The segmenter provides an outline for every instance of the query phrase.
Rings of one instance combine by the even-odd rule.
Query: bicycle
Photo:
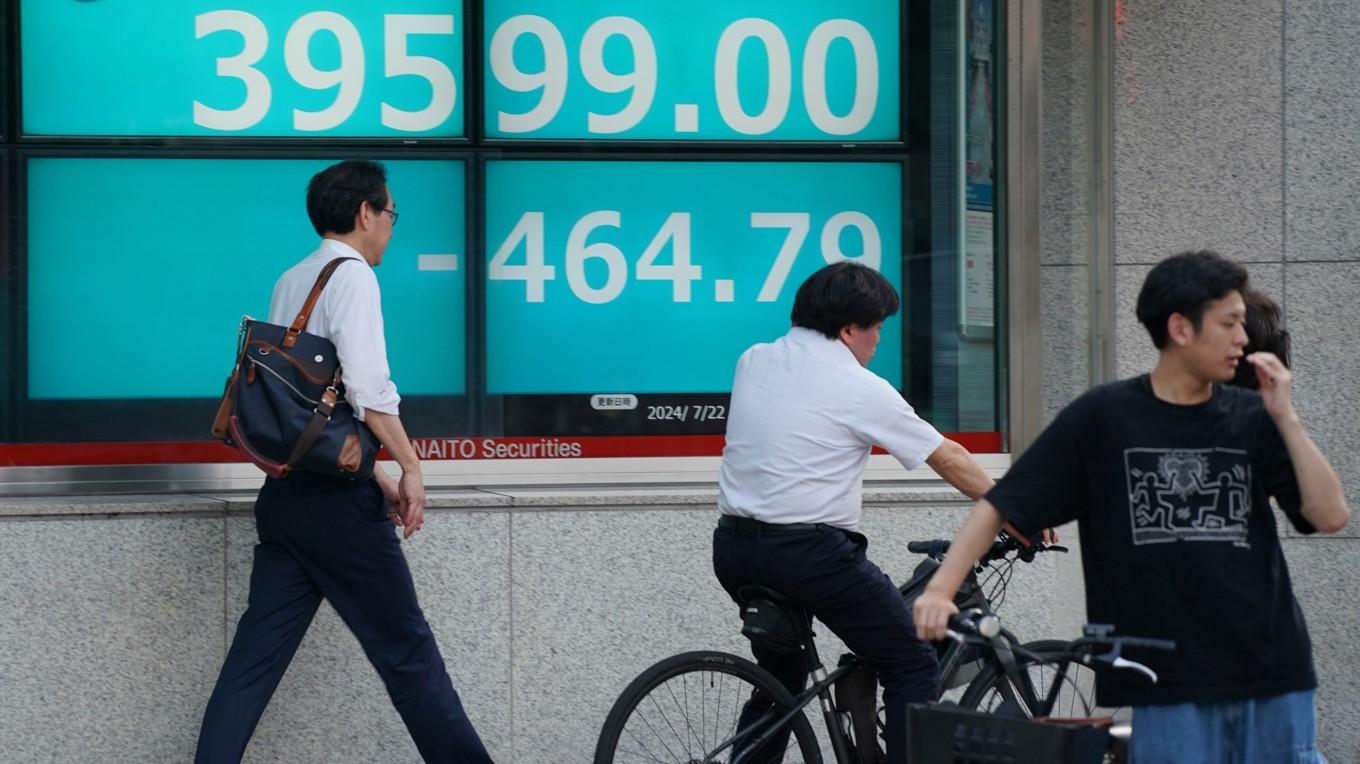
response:
[[[951,709],[948,704],[910,707],[908,720],[909,760],[922,762],[972,760],[1025,760],[1062,762],[1125,763],[1131,729],[1126,725],[1115,725],[1111,717],[1056,715],[1060,693],[1073,666],[1102,666],[1110,669],[1139,671],[1155,684],[1158,676],[1150,667],[1123,657],[1123,648],[1173,651],[1174,641],[1114,635],[1111,625],[1089,624],[1083,628],[1083,636],[1038,654],[1024,647],[993,615],[975,611],[951,617],[950,637],[960,643],[977,645],[995,658],[971,684],[964,697],[976,703],[970,709],[987,705],[977,701],[992,692],[1001,702],[983,709],[986,714],[972,714]],[[1035,686],[1033,671],[1047,668],[1053,670],[1053,681],[1046,687]],[[1046,725],[1017,725],[1009,719],[1050,723]],[[959,756],[982,756],[963,759]]]
[[[795,698],[779,681],[748,659],[722,652],[696,651],[673,656],[648,668],[627,686],[607,716],[595,751],[595,764],[631,761],[738,764],[787,725],[805,763],[822,762],[820,746],[804,708],[818,699],[832,750],[839,764],[874,762],[880,720],[872,671],[864,660],[850,653],[842,655],[835,670],[828,672],[817,655],[809,615],[780,595],[761,586],[746,586],[738,592],[742,600],[743,634],[773,650],[803,653],[813,683]],[[957,598],[969,611],[990,612],[1003,602],[1015,561],[1032,562],[1041,551],[1067,551],[1063,546],[1037,544],[1029,545],[1003,533],[970,573]],[[946,690],[974,685],[995,659],[987,655],[987,647],[971,640],[948,639],[936,643],[941,669],[941,687]],[[909,602],[921,593],[949,548],[948,540],[910,542],[907,550],[927,556],[900,589]],[[755,722],[736,728],[746,701],[754,696],[771,705]],[[855,677],[867,677],[868,707],[845,696],[866,693],[865,682],[856,687]],[[1063,642],[1031,644],[1036,655]],[[965,699],[985,700],[982,689],[971,698],[965,689]],[[979,582],[977,574],[991,574]]]

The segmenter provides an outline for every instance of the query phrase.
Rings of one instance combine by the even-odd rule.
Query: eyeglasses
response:
[[[384,208],[379,210],[379,212],[385,212],[390,214],[392,219],[392,225],[394,226],[398,223],[399,214],[393,209]]]

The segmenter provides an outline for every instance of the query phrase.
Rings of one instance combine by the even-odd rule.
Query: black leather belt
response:
[[[742,533],[758,534],[763,533],[779,533],[804,532],[822,529],[839,530],[833,526],[822,523],[796,523],[782,524],[768,523],[754,519],[724,514],[720,516],[717,527],[732,529]]]

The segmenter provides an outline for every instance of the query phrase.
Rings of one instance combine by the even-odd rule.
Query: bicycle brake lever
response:
[[[1155,671],[1143,664],[1126,659],[1122,657],[1116,657],[1111,661],[1111,665],[1115,668],[1120,669],[1131,669],[1139,672],[1145,675],[1154,684],[1158,682],[1158,676]]]
[[[1062,545],[1051,544],[1045,546],[1045,551],[1049,551],[1056,552],[1065,553],[1069,552],[1069,548]]]

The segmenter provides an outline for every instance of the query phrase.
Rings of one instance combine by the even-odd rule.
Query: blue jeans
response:
[[[1316,748],[1314,692],[1309,690],[1234,702],[1140,706],[1133,708],[1133,734],[1130,742],[1131,764],[1182,764],[1189,761],[1198,764],[1327,764]]]

